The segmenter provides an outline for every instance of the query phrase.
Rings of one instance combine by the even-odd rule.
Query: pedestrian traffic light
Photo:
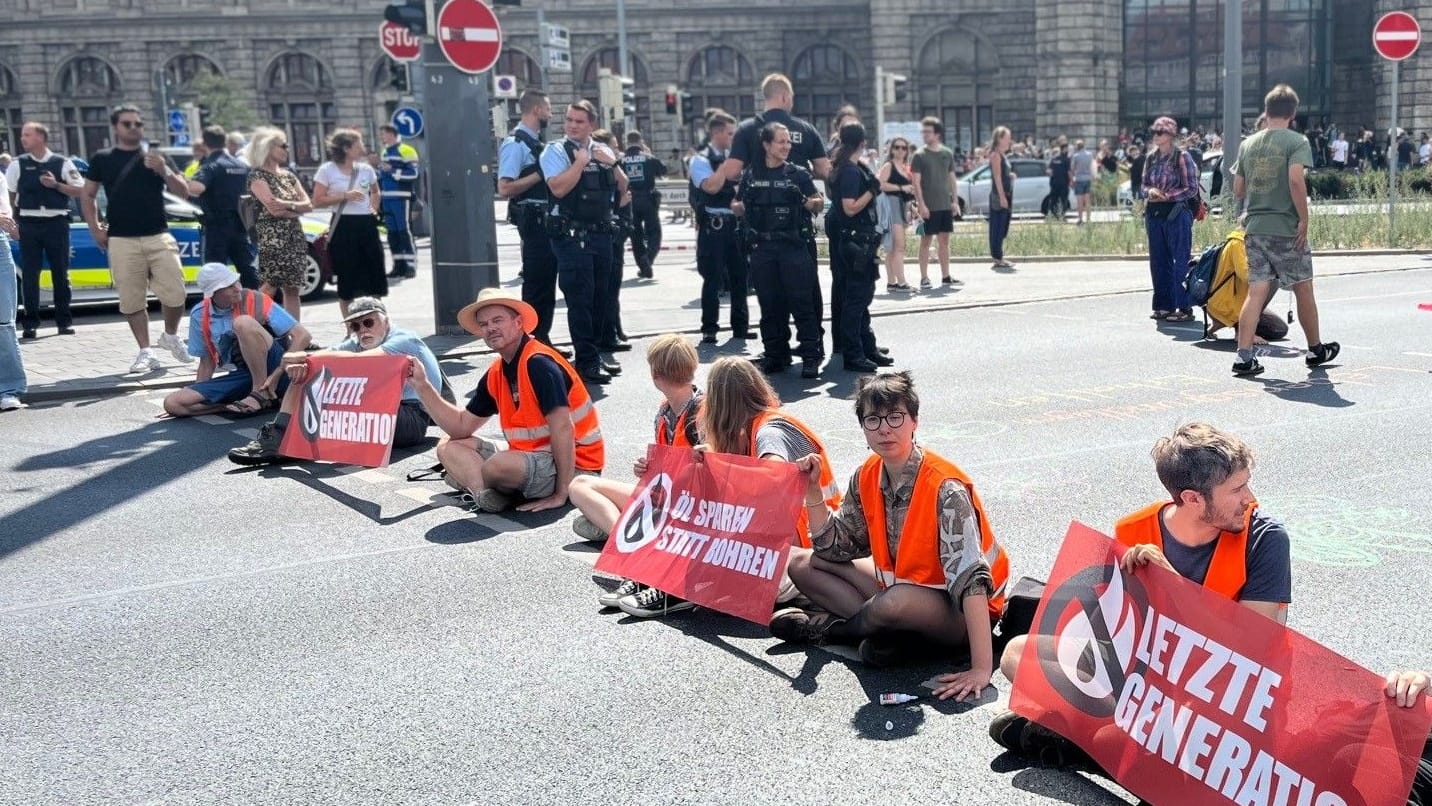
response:
[[[626,77],[620,77],[620,100],[621,104],[619,117],[623,120],[635,119],[637,111],[637,102],[633,79]]]
[[[693,120],[695,117],[695,104],[694,99],[689,93],[681,92],[680,97],[681,118],[682,122]]]
[[[425,36],[428,30],[427,7],[426,0],[402,0],[402,2],[389,3],[384,12],[384,19],[388,21],[405,27],[412,33],[419,36]]]
[[[197,107],[199,119],[199,127],[201,131],[211,125],[211,109],[206,105],[201,104]]]
[[[611,127],[621,116],[623,89],[621,77],[615,74],[608,68],[599,68],[598,75],[598,102],[604,125]]]
[[[408,93],[410,86],[408,68],[406,64],[391,62],[389,86],[394,90],[400,93]]]
[[[665,96],[665,101],[666,111],[668,115],[676,115],[678,111],[679,96],[678,89],[675,85],[668,85]]]

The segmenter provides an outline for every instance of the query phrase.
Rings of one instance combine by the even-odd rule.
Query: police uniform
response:
[[[206,189],[200,197],[200,204],[205,216],[203,226],[203,261],[231,264],[238,270],[243,287],[256,290],[261,284],[254,265],[253,246],[238,214],[239,198],[247,193],[249,167],[223,149],[217,149],[204,159],[192,180],[203,185]]]
[[[744,170],[736,197],[744,206],[744,227],[751,246],[750,269],[761,310],[760,328],[765,354],[763,369],[769,372],[778,371],[791,363],[789,319],[795,319],[799,353],[804,363],[803,376],[815,377],[821,358],[820,307],[812,290],[816,285],[816,265],[806,245],[811,237],[811,220],[804,207],[806,200],[817,192],[809,171],[786,162],[775,168],[767,167],[764,158]]]
[[[388,170],[379,173],[382,218],[388,234],[388,243],[393,262],[393,268],[389,277],[416,277],[416,256],[409,227],[411,203],[415,196],[416,183],[419,173],[419,156],[417,150],[405,143],[398,142],[383,148],[382,161]]]
[[[537,340],[550,345],[550,331],[555,310],[557,278],[557,263],[545,225],[546,209],[549,203],[549,192],[544,179],[508,201],[508,220],[517,227],[521,241],[522,281],[521,298],[535,309],[539,320],[530,332]],[[543,147],[539,132],[519,123],[502,143],[499,153],[499,178],[512,180],[542,173],[540,163]]]
[[[659,253],[662,237],[659,207],[661,194],[656,189],[656,180],[668,173],[665,166],[658,158],[646,153],[639,145],[628,148],[622,159],[623,172],[627,175],[632,196],[631,213],[631,236],[632,252],[638,268],[638,277],[653,278],[652,266]]]
[[[859,163],[846,163],[832,170],[832,205],[826,220],[832,273],[831,318],[834,337],[833,350],[842,354],[847,369],[870,371],[872,364],[887,365],[893,362],[879,354],[870,322],[869,308],[872,301],[878,272],[876,254],[881,236],[877,228],[877,214],[874,198],[879,196],[878,182],[868,167]],[[867,193],[873,194],[870,202],[853,216],[845,216],[843,204],[846,199],[858,199]]]
[[[713,340],[719,330],[720,300],[719,296],[723,286],[729,291],[731,328],[735,338],[745,338],[750,330],[747,294],[748,263],[741,244],[735,218],[730,206],[735,194],[736,184],[728,182],[718,193],[712,194],[701,190],[701,183],[719,171],[726,158],[725,154],[708,145],[692,160],[690,174],[692,204],[698,226],[697,247],[697,267],[702,279],[701,304],[702,308],[701,331],[708,340]]]
[[[626,336],[621,324],[619,296],[624,275],[624,254],[628,236],[632,233],[633,221],[633,203],[620,204],[621,199],[614,195],[614,205],[612,241],[612,267],[606,289],[598,289],[605,301],[607,312],[604,329],[599,335],[600,349],[612,349],[625,342]]]
[[[70,200],[57,188],[47,188],[39,181],[44,173],[52,175],[57,183],[83,184],[78,170],[70,160],[47,150],[39,160],[27,153],[17,156],[7,171],[10,187],[16,195],[16,221],[19,232],[20,264],[25,305],[21,324],[27,334],[37,330],[39,322],[40,275],[47,259],[51,273],[56,328],[63,330],[71,328],[71,288],[68,277],[70,253]]]

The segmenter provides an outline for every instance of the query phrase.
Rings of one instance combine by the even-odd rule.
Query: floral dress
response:
[[[308,267],[308,247],[298,218],[276,218],[261,207],[256,225],[259,251],[258,270],[261,280],[268,285],[280,288],[287,286],[302,286]],[[260,168],[252,168],[249,174],[250,187],[256,179],[264,179],[274,198],[281,202],[300,202],[302,195],[298,177],[291,172],[273,173]]]

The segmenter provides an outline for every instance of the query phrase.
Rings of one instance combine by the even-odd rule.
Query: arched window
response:
[[[844,48],[832,44],[820,44],[806,49],[794,60],[791,76],[796,92],[793,113],[807,120],[824,136],[828,134],[836,110],[845,103],[857,104],[861,96],[861,77],[855,61]],[[873,115],[867,123],[873,126]]]
[[[945,29],[930,39],[920,51],[916,72],[910,83],[915,87],[921,116],[933,115],[941,119],[945,127],[945,143],[953,149],[970,151],[989,135],[993,127],[994,78],[999,72],[997,51],[986,41],[965,29]]]
[[[23,123],[18,81],[12,70],[0,63],[0,152],[16,154],[20,151],[19,133]]]
[[[181,101],[198,101],[190,86],[194,79],[201,74],[221,75],[221,71],[213,61],[202,55],[196,54],[181,54],[170,59],[163,68],[163,77],[170,102]]]
[[[518,96],[524,89],[541,85],[541,74],[540,67],[536,61],[524,51],[513,49],[505,49],[500,55],[494,72],[499,75],[511,75],[515,77]]]
[[[107,62],[92,56],[77,56],[66,62],[60,70],[57,83],[58,96],[66,100],[61,110],[66,149],[73,155],[86,156],[110,145],[109,107],[122,102],[122,89],[117,73]]]
[[[337,109],[333,101],[334,92],[327,68],[314,57],[300,52],[287,52],[275,59],[268,70],[264,83],[270,118],[274,124],[288,132],[291,148],[291,159],[301,167],[315,167],[324,160],[324,139],[337,120]]]
[[[606,47],[597,51],[586,61],[577,93],[579,97],[586,98],[597,104],[599,98],[598,83],[599,69],[604,67],[619,75],[623,74],[620,64],[619,49],[615,47]],[[641,59],[629,51],[632,68],[633,90],[636,98],[636,110],[635,123],[637,130],[644,132],[650,137],[651,128],[650,89],[647,67]],[[609,129],[620,138],[625,137],[621,120],[615,121],[604,121]],[[554,110],[554,117],[560,120],[564,110]]]
[[[692,97],[696,120],[685,121],[693,140],[705,129],[700,117],[708,108],[721,108],[740,120],[754,115],[756,110],[756,77],[750,62],[737,50],[729,46],[717,45],[708,47],[696,53],[689,64],[687,74],[687,88]]]

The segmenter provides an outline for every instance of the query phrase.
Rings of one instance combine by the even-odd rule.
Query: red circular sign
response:
[[[478,0],[449,0],[438,15],[435,37],[445,56],[454,67],[463,72],[474,74],[486,72],[494,66],[499,57],[502,44],[501,26],[491,8]]]
[[[1406,59],[1415,53],[1421,41],[1421,31],[1419,22],[1411,15],[1405,12],[1395,11],[1383,15],[1375,25],[1373,33],[1373,44],[1379,55],[1388,60],[1399,61]]]
[[[405,27],[389,21],[384,21],[380,26],[380,46],[387,55],[395,61],[404,62],[414,61],[418,59],[421,51],[421,41]]]

